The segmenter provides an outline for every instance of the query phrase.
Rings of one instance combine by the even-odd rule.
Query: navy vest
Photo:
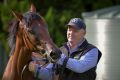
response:
[[[82,44],[83,45],[79,46],[79,50],[75,52],[70,55],[69,53],[68,46],[65,44],[63,44],[65,45],[60,48],[63,53],[65,53],[66,57],[67,56],[69,57],[65,59],[62,66],[58,65],[57,66],[57,71],[56,69],[57,72],[55,73],[59,74],[59,80],[95,80],[96,78],[96,66],[89,70],[83,73],[77,73],[72,71],[67,68],[66,69],[66,65],[68,58],[72,58],[79,59],[81,58],[81,56],[85,55],[87,52],[94,48],[97,48],[93,45],[88,43],[86,39]],[[99,60],[101,56],[101,53],[98,49],[98,63],[99,61]]]

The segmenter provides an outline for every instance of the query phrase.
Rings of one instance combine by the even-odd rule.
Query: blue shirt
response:
[[[41,65],[37,65],[36,68],[34,76],[35,75],[36,78],[36,75],[39,79],[44,80],[54,80],[53,77],[54,73],[52,69],[53,65],[51,62],[50,64],[48,64],[45,68],[40,66]],[[38,71],[38,75],[37,76],[37,71]]]
[[[73,71],[78,73],[82,73],[96,66],[97,65],[98,55],[98,49],[97,48],[93,48],[93,49],[89,51],[78,60],[77,59],[69,58],[67,63],[66,68],[67,68]],[[35,75],[37,71],[38,70],[39,72],[39,73],[38,77],[43,80],[53,80],[52,77],[54,73],[53,71],[52,73],[52,68],[53,64],[51,63],[45,68],[38,69],[40,70],[37,69],[39,68],[36,68],[36,70]],[[57,63],[61,65],[62,65],[64,60],[66,56],[64,53],[61,55],[61,57],[58,61]],[[71,51],[71,55],[74,51],[78,50],[78,47],[76,47],[76,48],[71,50],[70,53]],[[81,44],[78,44],[79,47]]]

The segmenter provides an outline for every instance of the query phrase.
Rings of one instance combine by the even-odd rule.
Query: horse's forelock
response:
[[[18,30],[19,21],[15,20],[12,20],[9,25],[9,33],[8,42],[11,49],[10,55],[12,53],[15,47],[16,39],[17,30]]]
[[[26,23],[29,28],[29,26],[32,20],[41,20],[43,18],[37,13],[32,12],[28,12],[23,15]]]
[[[11,49],[10,55],[12,53],[13,53],[15,46],[16,41],[16,37],[19,25],[19,21],[17,20],[12,20],[9,25],[10,26],[9,31],[9,35],[8,42]],[[26,26],[29,27],[32,20],[43,20],[43,18],[37,13],[32,12],[28,12],[24,14],[23,13],[23,18],[25,21]]]

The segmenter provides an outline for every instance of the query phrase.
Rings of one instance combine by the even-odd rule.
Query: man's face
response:
[[[77,44],[78,42],[84,38],[86,31],[83,29],[76,29],[76,28],[72,26],[68,26],[67,32],[67,36],[68,42]]]

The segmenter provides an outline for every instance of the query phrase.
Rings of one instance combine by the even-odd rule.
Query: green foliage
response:
[[[11,10],[15,10],[15,11],[23,13],[27,11],[29,9],[30,3],[34,3],[36,6],[38,12],[44,17],[47,22],[49,31],[52,38],[55,43],[59,46],[66,41],[66,30],[65,26],[69,20],[70,18],[75,17],[81,17],[81,13],[85,11],[91,11],[102,8],[120,4],[120,1],[118,0],[83,0],[68,0],[70,1],[64,0],[32,0],[3,0],[3,2],[0,2],[0,41],[4,46],[6,51],[8,52],[9,51],[8,42],[7,44],[8,30],[8,23],[11,22],[9,21],[15,17],[11,14]]]
[[[0,8],[1,6],[0,11],[0,27],[1,25],[0,30],[0,41],[4,47],[7,53],[8,53],[9,49],[8,45],[7,41],[8,42],[7,40],[8,36],[8,30],[9,26],[8,25],[10,21],[11,20],[15,17],[11,14],[12,10],[14,10],[22,12],[26,10],[27,7],[28,9],[28,2],[26,1],[22,1],[18,3],[18,1],[14,0],[12,1],[8,0],[8,2],[4,3],[0,3]]]
[[[52,8],[54,7],[50,7],[47,13],[46,12],[45,18],[49,26],[48,28],[51,36],[54,42],[59,45],[64,41],[64,37],[61,30],[62,29],[59,24],[60,24],[60,19],[62,22],[66,19],[63,19],[63,20],[59,18],[59,17],[56,13],[56,11]]]

